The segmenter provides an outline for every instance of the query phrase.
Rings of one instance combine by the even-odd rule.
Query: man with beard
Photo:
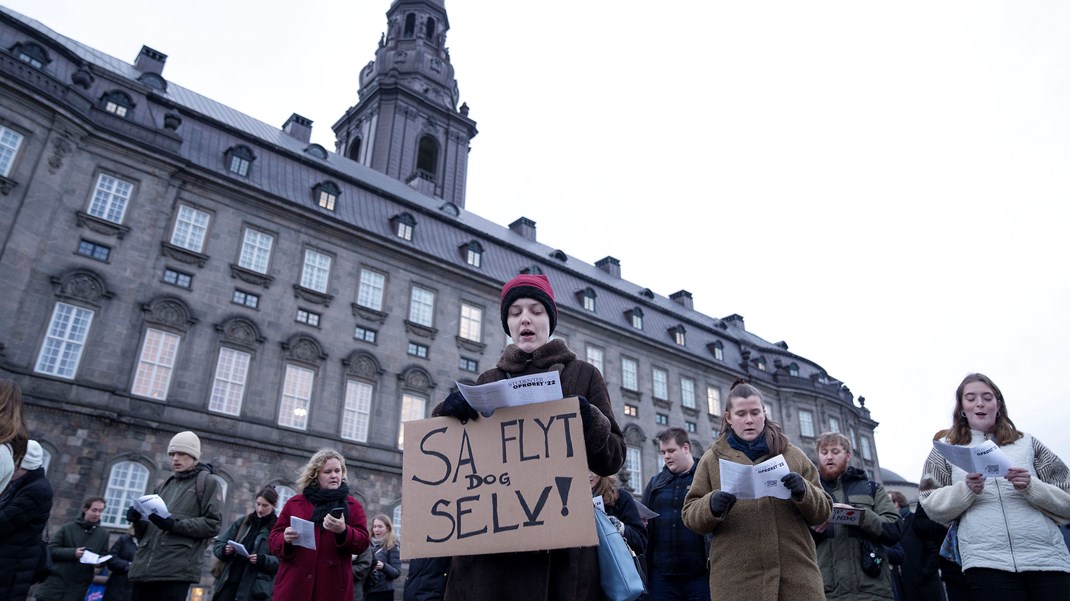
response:
[[[855,525],[825,523],[811,528],[817,546],[818,562],[820,566],[827,600],[875,601],[893,598],[890,567],[881,552],[882,545],[895,545],[901,537],[902,519],[881,485],[869,480],[864,470],[848,466],[851,456],[851,445],[847,437],[839,433],[823,433],[818,439],[819,469],[823,487],[832,497],[834,512],[836,507],[851,507],[863,510],[859,523]]]

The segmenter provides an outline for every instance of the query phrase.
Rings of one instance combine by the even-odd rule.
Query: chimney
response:
[[[134,63],[135,68],[140,72],[145,73],[152,73],[158,75],[162,75],[162,70],[167,59],[167,55],[143,45],[139,54]]]
[[[670,299],[671,299],[682,306],[693,311],[693,303],[692,294],[685,290],[681,290],[670,295]]]
[[[744,321],[743,315],[735,314],[724,317],[722,321],[738,327],[745,330]]]
[[[596,267],[616,278],[620,278],[621,276],[620,261],[611,256],[607,256],[595,263]]]
[[[521,217],[509,225],[509,229],[514,232],[531,241],[536,241],[536,226],[535,222],[525,217]]]
[[[312,121],[295,113],[293,113],[287,120],[282,127],[283,131],[292,137],[306,144],[310,142],[311,137]]]

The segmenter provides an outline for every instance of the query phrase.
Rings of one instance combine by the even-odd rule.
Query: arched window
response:
[[[242,145],[237,145],[228,149],[224,154],[225,164],[228,171],[243,177],[248,176],[251,165],[256,158],[254,153],[248,146]]]
[[[417,159],[417,173],[432,181],[436,181],[439,147],[438,142],[430,135],[421,136],[418,146]]]
[[[133,109],[134,104],[129,95],[122,91],[114,90],[104,95],[101,100],[101,108],[108,112],[120,117],[127,117],[129,112]]]
[[[145,494],[148,486],[149,470],[142,464],[132,461],[121,461],[112,466],[104,496],[106,500],[106,508],[101,518],[101,524],[106,526],[119,527],[125,526],[125,519],[126,509],[131,506],[133,500]]]
[[[279,513],[286,502],[297,494],[295,490],[287,485],[279,484],[274,484],[275,488],[278,494],[278,498],[276,508],[276,513]]]
[[[425,38],[432,41],[434,40],[436,25],[435,19],[429,17],[425,22]]]
[[[394,532],[395,536],[400,538],[401,533],[402,521],[402,508],[400,502],[393,510],[391,518],[393,525]]]
[[[406,15],[403,36],[406,37],[413,37],[415,33],[416,23],[416,16],[413,12]]]
[[[49,55],[41,46],[33,42],[21,42],[16,44],[12,49],[12,53],[21,61],[28,64],[37,69],[42,69],[51,62]]]
[[[349,148],[348,154],[348,158],[356,162],[360,162],[360,158],[362,142],[362,138],[358,136],[354,139]]]

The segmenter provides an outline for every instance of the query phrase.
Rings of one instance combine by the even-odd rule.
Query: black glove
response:
[[[139,511],[132,506],[131,506],[126,513],[126,518],[129,523],[133,524],[137,524],[141,519],[141,515]]]
[[[592,408],[590,403],[583,395],[578,397],[581,418],[584,431],[587,431],[590,425],[592,417]]]
[[[792,499],[798,500],[802,499],[805,494],[806,486],[804,478],[799,474],[791,471],[780,480],[791,492]]]
[[[461,393],[454,391],[442,402],[439,412],[439,416],[450,416],[459,419],[463,425],[470,419],[474,420],[479,418],[479,413],[467,402]]]
[[[173,528],[175,523],[174,519],[170,517],[164,518],[156,514],[150,514],[148,517],[149,521],[151,522],[159,528],[164,531],[170,532]]]
[[[724,518],[736,501],[736,496],[730,493],[723,491],[718,491],[710,497],[709,502],[711,511],[715,517]]]

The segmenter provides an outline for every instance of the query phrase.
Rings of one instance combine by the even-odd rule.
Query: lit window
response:
[[[459,363],[459,368],[464,371],[474,372],[478,372],[478,364],[476,360],[465,357],[461,357]]]
[[[693,433],[697,432],[697,426],[695,422],[685,421],[685,428],[688,433]]]
[[[223,347],[220,351],[217,361],[208,410],[236,416],[240,414],[251,356],[251,354]]]
[[[788,366],[788,371],[789,375],[794,377],[798,377],[800,372],[797,364],[793,363]]]
[[[643,313],[638,309],[634,309],[631,314],[630,319],[631,324],[634,329],[643,330]]]
[[[638,390],[638,365],[635,360],[627,358],[622,358],[621,362],[622,376],[622,388],[633,391]]]
[[[91,310],[63,303],[56,303],[35,368],[35,372],[66,378],[73,378],[76,372],[94,314]]]
[[[653,398],[665,400],[668,399],[668,386],[667,382],[668,374],[666,370],[659,368],[652,368]]]
[[[712,351],[715,359],[720,361],[724,361],[724,347],[722,341],[716,341],[712,346]]]
[[[409,321],[423,326],[430,327],[433,325],[433,313],[435,296],[434,292],[426,289],[414,286],[411,292],[409,316]]]
[[[675,344],[682,346],[686,346],[685,330],[682,325],[678,325],[670,329]]]
[[[424,419],[426,411],[427,399],[423,397],[411,394],[403,394],[400,420],[402,424],[407,421]],[[404,430],[403,425],[399,424],[398,441],[398,448],[403,450],[404,436]]]
[[[872,449],[870,441],[868,437],[862,436],[860,440],[861,444],[861,452],[863,459],[868,461],[872,460]]]
[[[355,339],[371,343],[376,343],[377,330],[366,328],[360,326],[356,326],[354,335]]]
[[[596,292],[591,288],[589,287],[579,292],[579,296],[584,310],[591,312],[596,312]]]
[[[294,428],[302,430],[306,429],[315,374],[313,370],[288,364],[285,371],[278,423],[282,426]]]
[[[587,345],[586,350],[586,361],[596,368],[600,372],[604,371],[604,351],[602,348],[590,345]]]
[[[101,107],[106,111],[120,117],[127,117],[129,112],[134,105],[129,95],[124,92],[116,90],[104,95],[101,100]]]
[[[800,432],[803,437],[815,437],[814,416],[812,412],[804,410],[799,410]]]
[[[711,415],[719,415],[721,412],[721,402],[720,389],[713,386],[707,386],[707,393],[708,413]]]
[[[694,380],[690,378],[682,377],[680,382],[681,384],[681,403],[683,407],[690,408],[696,408],[695,389],[695,384]]]
[[[278,494],[278,498],[277,507],[284,507],[286,502],[298,493],[292,488],[288,486],[279,484],[274,484],[275,487]]]
[[[481,262],[483,251],[483,246],[477,241],[474,240],[465,244],[461,247],[463,253],[467,264],[477,268],[481,267]]]
[[[829,420],[829,428],[830,432],[840,432],[840,422],[838,418],[830,417]]]
[[[37,69],[43,69],[45,65],[51,62],[48,53],[38,44],[31,42],[21,42],[12,47],[12,53],[21,61]]]
[[[630,417],[638,417],[638,406],[630,404],[625,404],[624,409],[624,415]]]
[[[331,264],[331,257],[323,253],[310,249],[306,249],[304,256],[304,266],[302,272],[300,285],[305,288],[326,294]]]
[[[138,396],[161,400],[166,400],[177,356],[180,340],[180,336],[154,329],[147,328],[143,342],[131,392]]]
[[[258,307],[259,299],[259,295],[235,289],[232,298],[233,303],[255,309]]]
[[[132,505],[133,500],[144,495],[147,489],[149,476],[149,470],[144,466],[138,463],[130,461],[123,461],[116,464],[111,467],[105,492],[105,508],[100,520],[100,525],[112,527],[123,527],[127,526],[126,517],[126,509]]]
[[[82,239],[79,243],[77,254],[95,259],[104,262],[108,261],[110,254],[110,247]]]
[[[353,380],[348,380],[346,384],[346,393],[340,433],[341,437],[350,440],[361,442],[367,442],[370,419],[370,408],[373,391],[373,386],[367,383]]]
[[[239,266],[261,274],[266,274],[273,244],[273,236],[247,227],[244,232],[242,245],[239,260]]]
[[[762,371],[766,371],[766,369],[767,365],[765,360],[764,357],[759,357],[756,361],[756,365],[759,370]]]
[[[185,205],[180,205],[176,219],[171,239],[171,244],[198,253],[202,251],[210,216],[207,212],[197,210]]]
[[[7,177],[10,173],[11,167],[24,139],[24,136],[6,127],[0,126],[0,176]]]
[[[667,414],[661,413],[656,413],[655,420],[657,425],[668,425],[669,419]]]
[[[164,282],[178,287],[188,289],[191,287],[192,275],[167,268],[164,272],[163,279]]]
[[[319,327],[320,319],[321,315],[314,312],[301,309],[297,309],[296,322],[307,324],[314,327]]]
[[[362,269],[360,273],[360,281],[357,300],[358,306],[369,308],[377,311],[381,311],[385,285],[385,275],[368,269]]]
[[[630,484],[636,493],[641,494],[643,485],[642,462],[642,449],[638,447],[628,446],[627,448],[624,468],[630,472]]]
[[[99,174],[94,191],[88,210],[88,214],[115,223],[122,223],[127,205],[132,195],[134,184],[105,174]]]
[[[224,156],[227,169],[232,173],[245,177],[249,174],[251,164],[255,160],[255,156],[251,150],[247,146],[239,145],[230,148],[226,151]]]
[[[464,339],[479,342],[481,339],[481,329],[482,309],[466,303],[462,303],[461,308],[459,336]]]
[[[394,226],[394,230],[397,236],[407,241],[412,241],[413,231],[416,224],[415,220],[410,213],[403,213],[398,215],[397,215],[392,219]]]
[[[425,345],[411,342],[408,343],[407,352],[410,355],[422,358],[427,358],[429,348]]]
[[[313,189],[314,198],[319,207],[334,212],[337,199],[341,193],[340,188],[333,182],[328,181],[317,184]]]

